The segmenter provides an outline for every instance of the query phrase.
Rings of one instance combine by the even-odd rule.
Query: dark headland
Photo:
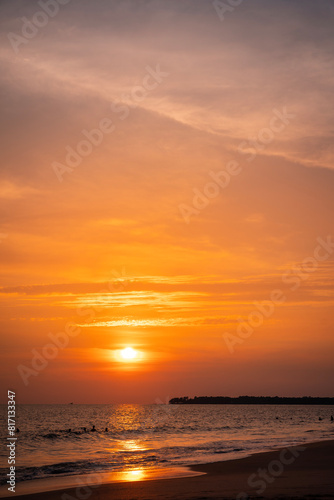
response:
[[[186,396],[184,397],[177,397],[170,399],[169,404],[260,404],[283,405],[334,405],[334,397],[311,397],[307,396],[303,397],[294,397],[248,396],[231,397],[219,396],[203,396],[191,398]]]

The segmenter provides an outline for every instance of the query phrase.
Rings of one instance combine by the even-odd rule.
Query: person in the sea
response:
[[[68,433],[71,433],[71,429],[68,429]]]
[[[91,430],[91,432],[96,432],[95,426],[94,424]]]
[[[108,428],[106,426],[105,431],[106,432],[108,432]]]
[[[331,418],[331,422],[333,422],[334,419],[332,414]]]
[[[87,430],[85,426],[83,429],[86,434]]]

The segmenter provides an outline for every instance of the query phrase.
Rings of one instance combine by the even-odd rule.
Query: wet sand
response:
[[[254,454],[253,456],[236,460],[192,466],[193,472],[200,472],[205,474],[188,477],[180,477],[169,479],[155,479],[125,482],[117,482],[92,486],[85,489],[73,488],[21,495],[9,493],[8,495],[23,500],[72,500],[76,499],[97,500],[196,500],[215,499],[219,500],[256,498],[269,499],[334,499],[334,441],[323,441],[300,446],[285,448],[270,452]]]

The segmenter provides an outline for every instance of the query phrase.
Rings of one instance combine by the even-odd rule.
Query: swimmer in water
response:
[[[95,426],[94,424],[91,430],[91,432],[96,432]]]

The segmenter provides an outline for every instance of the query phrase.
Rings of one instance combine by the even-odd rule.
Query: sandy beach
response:
[[[284,448],[270,452],[256,454],[252,456],[236,460],[192,466],[192,470],[206,474],[191,477],[125,482],[103,484],[87,490],[72,488],[25,495],[13,495],[22,500],[69,500],[75,498],[84,498],[94,500],[168,500],[185,499],[189,500],[265,498],[271,499],[282,498],[308,499],[313,498],[325,500],[334,497],[333,465],[334,461],[334,441],[324,441],[290,448]]]

